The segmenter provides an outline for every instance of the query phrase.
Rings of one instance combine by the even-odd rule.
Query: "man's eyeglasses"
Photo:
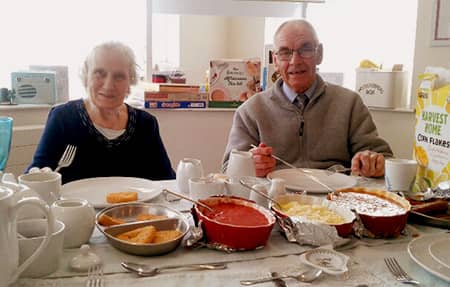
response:
[[[307,59],[312,58],[316,54],[317,48],[318,47],[312,46],[304,46],[297,49],[292,49],[282,48],[276,52],[275,53],[279,60],[284,61],[289,61],[292,59],[294,51],[301,57]]]

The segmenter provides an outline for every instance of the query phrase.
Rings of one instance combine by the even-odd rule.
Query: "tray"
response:
[[[432,226],[442,228],[450,229],[450,213],[447,209],[447,213],[429,215],[414,211],[411,210],[410,213],[408,220],[409,221],[420,224]]]

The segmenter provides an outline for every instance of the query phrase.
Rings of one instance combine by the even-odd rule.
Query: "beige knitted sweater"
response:
[[[364,104],[358,94],[343,87],[324,82],[321,78],[317,75],[317,87],[303,113],[284,96],[281,87],[282,79],[278,80],[272,88],[253,96],[239,107],[235,113],[224,157],[224,162],[228,160],[229,154],[232,149],[243,150],[249,150],[251,144],[257,145],[262,142],[273,147],[273,153],[298,167],[321,168],[326,168],[334,164],[340,164],[350,167],[352,157],[357,151],[370,150],[381,153],[388,157],[393,155],[388,143],[379,137],[374,123],[368,109]],[[303,120],[303,127],[300,133],[300,127]],[[277,168],[286,167],[278,165]]]

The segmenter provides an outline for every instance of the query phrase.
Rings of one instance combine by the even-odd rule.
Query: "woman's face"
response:
[[[97,107],[101,109],[113,109],[121,106],[129,92],[130,84],[129,64],[125,57],[120,52],[112,50],[99,50],[90,61],[88,71],[87,88],[91,102]]]
[[[317,45],[312,32],[306,25],[288,25],[281,30],[278,35],[275,44],[276,49],[280,52],[280,49],[296,50],[302,47],[315,47],[316,51],[313,57],[309,58],[302,57],[296,52],[294,52],[290,60],[280,60],[276,54],[274,60],[275,68],[280,74],[284,81],[291,89],[297,93],[302,93],[308,89],[314,82],[316,75],[316,65],[320,64],[322,59],[322,47]]]

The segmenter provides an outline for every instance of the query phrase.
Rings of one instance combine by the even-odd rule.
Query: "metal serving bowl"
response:
[[[105,236],[113,247],[130,254],[147,256],[152,255],[157,255],[167,253],[176,249],[179,245],[189,229],[189,224],[185,216],[176,210],[170,208],[160,204],[142,203],[127,203],[108,207],[100,211],[96,216],[96,226]],[[174,239],[166,242],[154,244],[139,244],[121,240],[116,237],[118,234],[149,225],[153,226],[158,230],[169,230],[178,229],[182,234]],[[106,215],[126,221],[126,223],[107,227],[100,225],[97,220],[103,215]],[[136,216],[144,213],[158,215],[165,215],[169,219],[156,220],[136,221]]]

